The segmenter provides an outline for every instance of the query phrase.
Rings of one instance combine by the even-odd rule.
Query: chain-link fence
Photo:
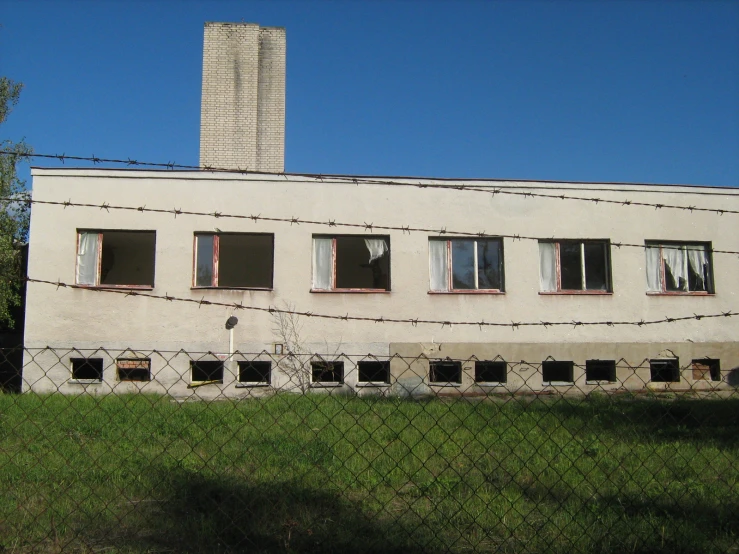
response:
[[[39,349],[6,349],[0,356],[0,507],[0,552],[729,552],[739,550],[739,399],[734,368],[722,368],[719,359],[572,360],[508,360],[498,357],[446,358],[274,352],[226,354],[102,348],[87,350],[48,347]]]

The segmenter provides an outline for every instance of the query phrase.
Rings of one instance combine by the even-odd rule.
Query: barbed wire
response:
[[[484,231],[469,231],[448,229],[444,227],[440,228],[384,225],[364,222],[360,223],[342,222],[330,219],[325,221],[292,217],[278,217],[249,214],[232,214],[216,211],[210,212],[178,209],[150,208],[145,205],[139,206],[114,205],[106,202],[99,204],[67,201],[36,200],[29,198],[20,199],[9,197],[0,197],[0,201],[13,201],[29,204],[51,205],[53,206],[94,208],[107,211],[115,210],[174,215],[175,218],[180,215],[246,220],[285,223],[292,225],[307,224],[325,226],[333,228],[347,228],[360,229],[366,232],[381,231],[399,231],[403,233],[417,233],[434,234],[440,237],[447,236],[451,238],[458,236],[485,238],[506,238],[514,240],[550,241],[556,241],[556,238],[505,233],[488,233]],[[645,249],[654,246],[653,244],[641,244],[609,241],[609,244],[617,248],[626,247]],[[739,255],[739,251],[711,249],[711,253]],[[663,247],[669,248],[669,244]]]
[[[96,164],[101,163],[109,163],[140,167],[156,167],[170,170],[181,169],[188,170],[221,172],[246,175],[250,174],[283,177],[302,177],[324,182],[386,186],[403,186],[427,189],[444,189],[479,192],[494,195],[499,194],[535,198],[568,200],[600,204],[647,207],[658,209],[680,210],[690,212],[706,212],[718,215],[731,214],[739,214],[739,210],[678,205],[665,203],[642,202],[633,200],[617,200],[602,198],[561,194],[551,194],[508,190],[501,187],[486,188],[459,184],[440,184],[437,178],[422,178],[428,181],[435,181],[434,184],[419,182],[409,182],[412,178],[401,177],[386,179],[363,176],[356,176],[329,174],[273,172],[256,171],[244,169],[221,168],[208,165],[201,166],[182,164],[171,162],[148,162],[131,159],[102,158],[94,156],[75,156],[63,154],[28,154],[20,155],[12,151],[0,150],[0,154],[22,158],[26,157],[56,159],[63,163],[67,160],[86,161]],[[633,191],[651,193],[666,193],[669,191]],[[473,179],[461,179],[469,182]]]
[[[670,317],[654,320],[624,321],[560,321],[498,322],[425,319],[421,318],[395,318],[349,315],[335,315],[305,311],[246,305],[239,302],[221,302],[213,300],[175,297],[166,293],[163,295],[133,290],[123,290],[84,286],[59,281],[53,281],[24,277],[26,282],[45,284],[61,288],[79,289],[97,292],[117,294],[129,297],[141,297],[173,302],[183,302],[200,306],[216,306],[239,310],[257,311],[272,314],[287,314],[311,318],[347,321],[354,321],[418,325],[437,325],[443,327],[463,326],[494,327],[510,328],[514,330],[521,327],[543,327],[570,326],[574,328],[586,326],[646,326],[666,323],[738,316],[739,312],[728,311],[710,314],[693,314],[688,316]]]

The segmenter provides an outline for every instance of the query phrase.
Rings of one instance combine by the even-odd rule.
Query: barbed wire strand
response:
[[[739,214],[739,210],[693,206],[685,206],[672,204],[643,202],[632,200],[617,200],[561,194],[553,194],[513,191],[497,187],[489,189],[478,186],[439,184],[437,180],[435,184],[412,182],[361,176],[350,176],[327,174],[301,173],[290,173],[284,172],[274,173],[244,169],[220,168],[208,165],[200,166],[181,164],[173,162],[145,162],[129,158],[123,159],[77,156],[62,154],[22,154],[0,149],[0,154],[22,158],[36,158],[57,159],[63,163],[67,160],[86,161],[96,164],[101,163],[120,164],[130,166],[156,167],[171,170],[178,169],[232,173],[245,175],[250,174],[285,177],[291,176],[308,178],[324,182],[386,186],[403,186],[427,189],[446,189],[487,193],[493,195],[500,194],[534,198],[568,200],[610,205],[648,207],[657,209],[680,210],[690,212],[706,212],[718,215],[730,214],[734,215]],[[650,193],[665,193],[662,191],[640,191]],[[433,181],[433,177],[421,179]],[[414,178],[395,178],[409,180]]]
[[[236,302],[229,303],[211,300],[175,297],[166,293],[163,295],[127,289],[123,290],[84,286],[59,281],[51,281],[26,277],[25,282],[45,284],[61,288],[78,289],[96,292],[117,294],[129,297],[141,297],[173,302],[184,302],[200,306],[216,306],[239,310],[257,311],[272,314],[289,314],[303,317],[345,321],[358,321],[380,323],[392,323],[418,325],[438,325],[442,327],[465,326],[477,326],[481,329],[485,327],[507,327],[514,330],[520,327],[540,327],[571,326],[575,328],[585,326],[644,326],[676,322],[738,316],[739,312],[728,311],[710,314],[693,314],[688,316],[670,317],[654,320],[624,321],[560,321],[498,322],[440,320],[417,318],[392,318],[349,315],[334,315],[305,311],[246,305]]]
[[[552,237],[531,236],[515,234],[478,232],[439,228],[385,225],[364,222],[360,223],[340,222],[330,219],[325,221],[292,217],[277,217],[249,214],[231,214],[217,211],[209,212],[178,209],[153,208],[144,206],[135,206],[115,205],[105,202],[98,204],[66,201],[35,200],[30,198],[22,199],[7,197],[0,197],[0,201],[15,201],[27,204],[52,205],[52,206],[93,208],[107,211],[114,210],[131,211],[145,213],[171,214],[175,217],[183,215],[206,217],[212,217],[218,219],[240,219],[245,220],[286,223],[291,225],[304,224],[326,226],[334,228],[349,228],[360,229],[371,233],[376,230],[381,231],[400,231],[404,233],[417,233],[434,234],[440,237],[447,236],[451,238],[455,236],[461,236],[485,238],[506,238],[514,240],[529,240],[543,242],[557,241]],[[610,245],[618,248],[627,247],[644,249],[656,246],[656,244],[641,244],[609,241]],[[716,249],[710,249],[711,253],[739,255],[739,251]],[[668,243],[662,248],[670,248]],[[679,244],[673,248],[680,249]]]

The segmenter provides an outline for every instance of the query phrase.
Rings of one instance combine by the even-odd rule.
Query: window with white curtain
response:
[[[611,292],[610,257],[610,244],[608,240],[554,240],[539,242],[540,291],[546,293],[602,293]]]
[[[647,289],[648,293],[661,293],[665,294],[674,293],[714,293],[711,255],[711,247],[709,243],[691,243],[647,241],[645,249],[646,257]]]
[[[272,289],[273,285],[274,238],[273,234],[247,233],[195,233],[193,287],[204,287],[264,289]]]
[[[477,239],[461,238],[444,239],[429,238],[429,249],[430,291],[435,292],[500,292],[504,291],[503,260],[503,243],[501,238],[481,238]]]
[[[312,291],[390,291],[390,241],[388,236],[342,235],[335,236],[315,235],[313,239],[313,264]]]
[[[156,231],[90,230],[79,230],[77,238],[76,284],[86,286],[153,288],[154,284],[155,252]]]

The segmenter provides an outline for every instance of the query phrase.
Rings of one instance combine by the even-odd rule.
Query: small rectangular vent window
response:
[[[507,379],[507,363],[504,361],[475,361],[475,381],[478,383],[506,383]]]
[[[343,383],[344,375],[344,363],[340,361],[316,361],[311,362],[312,378],[312,382],[318,384],[338,384]]]
[[[103,358],[71,358],[72,375],[72,379],[77,380],[102,381],[103,375]]]
[[[204,360],[192,361],[190,362],[191,368],[191,382],[208,382],[210,381],[222,383],[224,374],[224,365],[222,361]]]
[[[270,384],[271,365],[270,361],[238,361],[239,373],[239,383],[265,384]]]
[[[151,360],[147,358],[146,359],[134,358],[118,358],[116,362],[118,381],[151,381]]]
[[[671,359],[658,359],[650,360],[650,380],[653,382],[680,382],[680,374],[679,361],[676,357]]]
[[[692,360],[692,374],[694,380],[700,380],[721,381],[720,360],[704,358],[700,359]]]
[[[573,369],[574,365],[572,361],[558,361],[550,360],[542,362],[542,372],[543,382],[546,384],[558,385],[556,384],[571,384],[574,382],[573,375]]]
[[[586,382],[597,381],[616,382],[616,362],[613,360],[586,360]]]
[[[430,364],[430,380],[432,384],[461,384],[462,378],[462,366],[460,361],[432,361]]]
[[[369,360],[358,362],[358,382],[363,383],[390,383],[390,361],[377,361]]]

